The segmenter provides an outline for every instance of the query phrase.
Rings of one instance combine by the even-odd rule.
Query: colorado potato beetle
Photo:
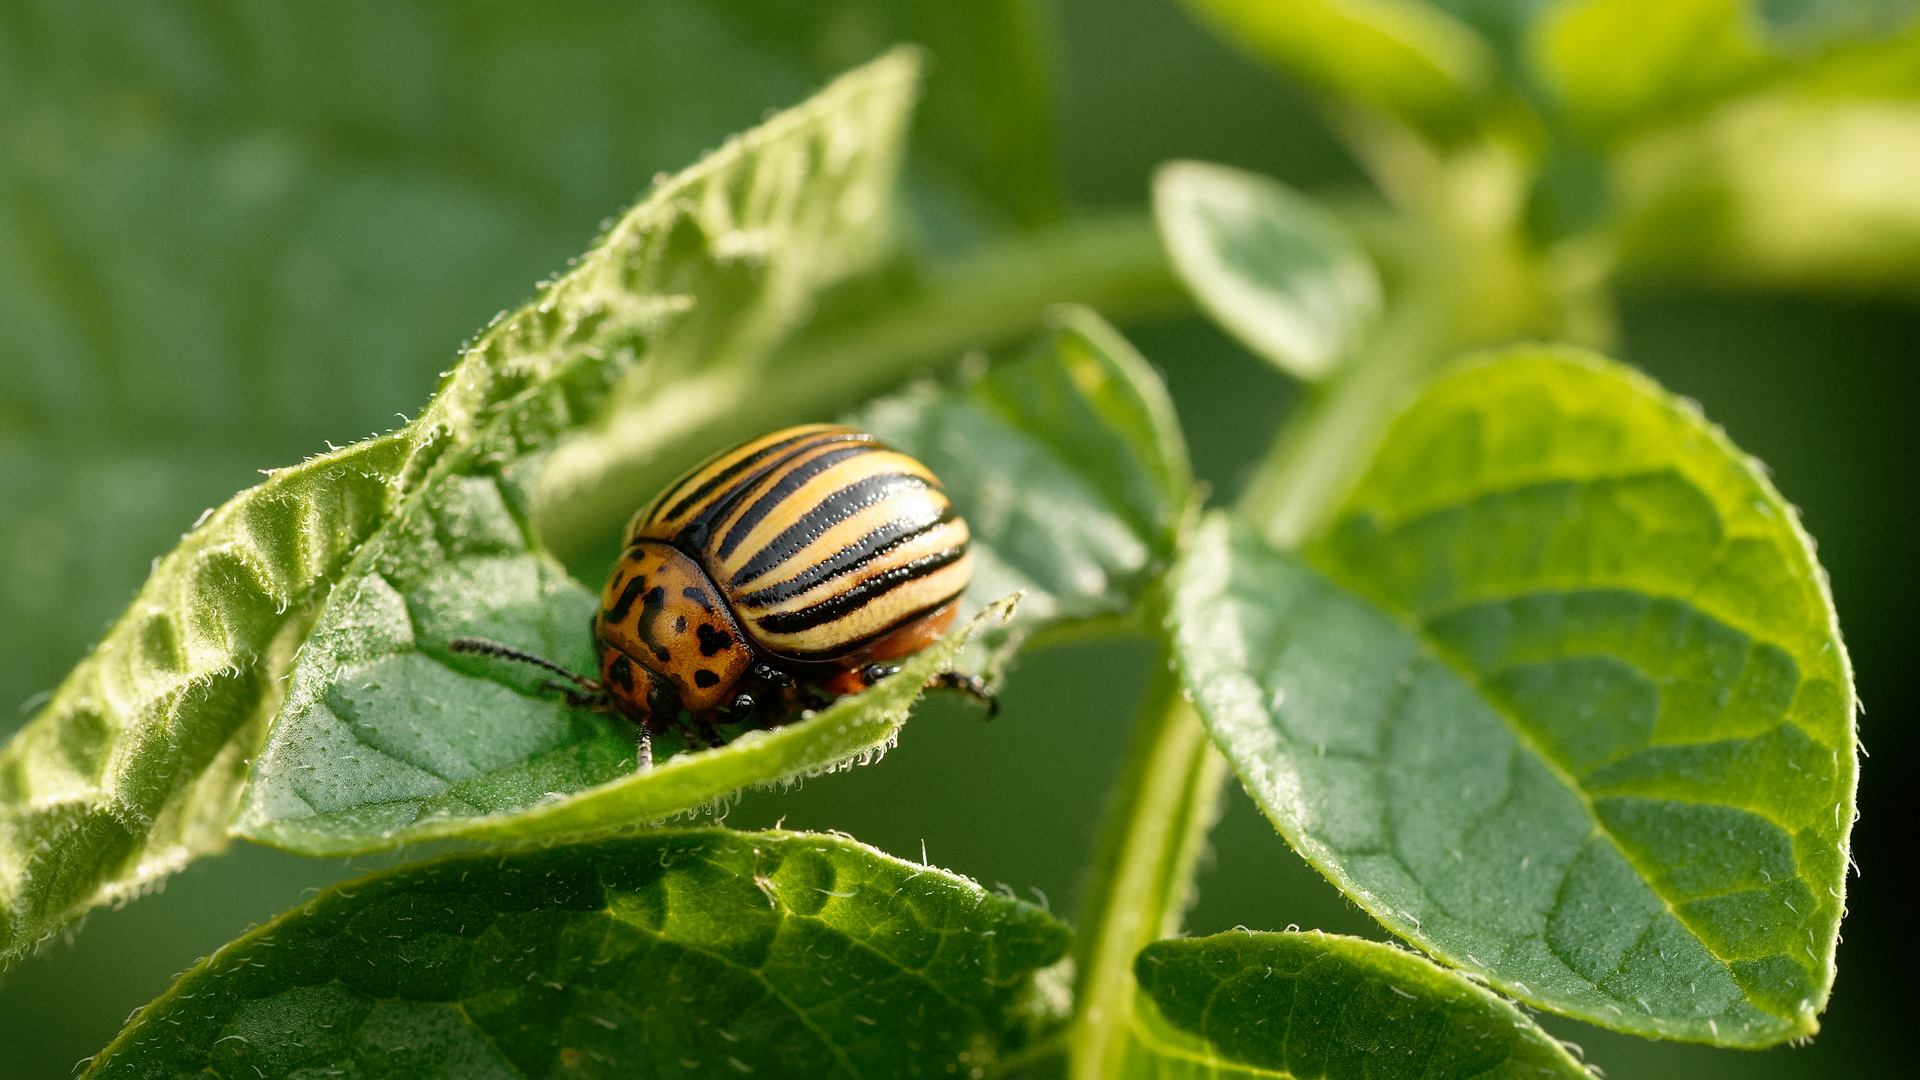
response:
[[[968,527],[927,467],[868,434],[832,424],[783,429],[715,455],[670,485],[633,518],[591,624],[601,677],[589,679],[544,659],[484,638],[457,638],[451,650],[535,664],[566,678],[570,702],[622,714],[641,727],[641,764],[650,764],[650,736],[677,727],[693,745],[716,741],[720,721],[785,722],[802,710],[863,689],[897,669],[892,663],[935,643],[953,624],[972,569]],[[994,706],[979,677],[949,672],[928,685],[955,688]]]

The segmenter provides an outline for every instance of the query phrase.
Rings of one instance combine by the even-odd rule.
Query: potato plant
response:
[[[1920,30],[1892,7],[1596,0],[1553,4],[1192,0],[1191,16],[1316,94],[1372,186],[1322,198],[1238,167],[1171,160],[1136,210],[1070,216],[1052,172],[1043,19],[1023,3],[841,3],[819,11],[687,1],[555,13],[612,41],[642,40],[667,86],[646,153],[682,155],[595,242],[552,274],[471,338],[381,345],[452,355],[434,395],[396,429],[286,465],[202,516],[0,754],[0,953],[14,958],[239,839],[315,857],[403,851],[386,869],[322,891],[188,969],[86,1065],[87,1077],[554,1076],[1585,1077],[1591,1067],[1535,1021],[1542,1011],[1641,1037],[1752,1049],[1813,1037],[1834,983],[1857,781],[1854,679],[1823,570],[1793,505],[1697,406],[1612,358],[1614,284],[1635,274],[1859,290],[1912,280],[1914,200],[1861,183],[1888,142],[1910,147]],[[623,520],[687,466],[738,440],[814,419],[850,422],[929,464],[971,526],[978,565],[958,629],[868,691],[712,749],[655,741],[656,768],[636,770],[634,726],[543,690],[541,675],[449,648],[478,635],[593,671],[588,620]],[[117,98],[61,95],[102,14],[49,9],[0,20],[0,40],[44,58],[0,63],[17,130],[137,144],[118,194],[166,230],[169,193],[204,183],[260,212],[220,245],[271,232],[271,186],[305,183],[319,223],[351,221],[365,177],[303,165],[258,119],[279,109],[316,132],[434,146],[516,180],[523,199],[564,198],[569,178],[508,152],[595,132],[516,107],[510,78],[449,88],[374,49],[552,33],[535,15],[425,3],[319,11],[216,3],[124,35],[191,70]],[[1002,679],[1035,644],[1118,634],[1153,642],[1141,700],[1079,910],[1061,913],[841,833],[726,828],[733,800],[859,766],[882,770],[930,675],[963,666]],[[244,275],[188,287],[128,250],[68,237],[69,272],[6,285],[6,318],[50,401],[76,349],[123,354],[143,332],[193,342],[193,288],[255,297]],[[1181,355],[1143,356],[1116,325],[1190,305],[1303,390],[1236,491],[1205,490],[1162,375]],[[1183,935],[1197,867],[1228,787],[1244,788],[1286,844],[1396,942],[1275,926]],[[349,356],[368,335],[425,325],[373,297],[276,317],[320,381],[379,377]],[[395,221],[492,212],[425,183],[378,206]],[[770,111],[707,154],[683,137],[716,101]],[[199,115],[217,138],[140,143],[141,109]],[[57,167],[56,137],[10,136],[19,175]],[[155,408],[220,409],[220,394],[154,385]],[[120,265],[146,302],[103,315]],[[313,57],[363,52],[368,71],[332,71]]]

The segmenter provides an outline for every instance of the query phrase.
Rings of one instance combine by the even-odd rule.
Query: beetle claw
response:
[[[792,676],[761,661],[753,667],[751,673],[755,678],[781,688],[789,688],[795,685],[795,681]]]
[[[999,704],[996,696],[988,690],[985,680],[981,676],[959,672],[942,672],[931,678],[926,685],[926,689],[951,689],[966,695],[985,707],[987,711],[986,720],[998,716]]]

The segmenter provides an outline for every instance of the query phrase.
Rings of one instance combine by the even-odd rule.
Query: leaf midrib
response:
[[[603,913],[660,942],[706,957],[730,969],[749,975],[786,1008],[833,1053],[850,1076],[857,1078],[863,1076],[836,1042],[816,1026],[808,1013],[774,987],[760,968],[750,967],[703,946],[678,940],[626,916],[614,912],[610,904]],[[959,1001],[918,968],[910,967],[819,916],[802,915],[782,903],[781,908],[782,920],[805,920],[830,932],[850,948],[857,948],[883,961],[894,970],[911,976],[957,1010],[980,1017],[978,1010]],[[939,930],[943,937],[948,931]]]

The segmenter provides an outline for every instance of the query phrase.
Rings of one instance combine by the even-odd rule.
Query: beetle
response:
[[[719,722],[785,723],[800,711],[864,689],[943,636],[953,624],[973,567],[969,529],[927,466],[870,435],[845,426],[818,424],[783,429],[723,451],[684,474],[635,515],[623,532],[623,553],[611,572],[591,627],[600,663],[597,681],[505,644],[478,638],[455,638],[450,650],[539,665],[572,684],[554,684],[576,705],[617,712],[641,727],[641,765],[651,765],[651,736],[674,726],[689,737],[689,743],[716,742]],[[979,676],[949,672],[928,683],[961,691],[996,709]]]

